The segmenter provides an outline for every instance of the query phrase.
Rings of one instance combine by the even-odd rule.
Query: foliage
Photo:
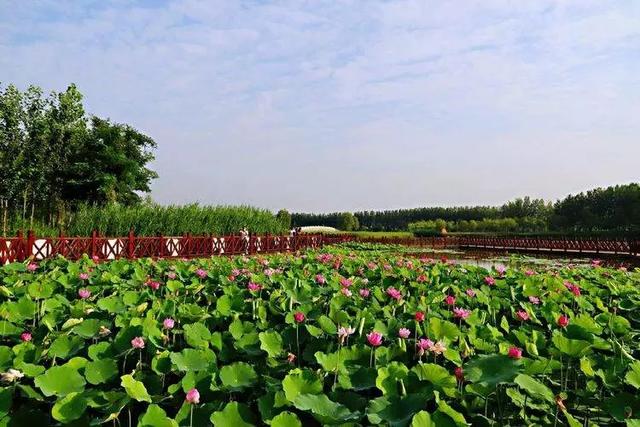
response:
[[[37,222],[56,227],[65,217],[67,211],[74,208],[77,202],[100,204],[115,202],[130,204],[140,202],[139,192],[148,192],[150,181],[157,175],[146,167],[154,158],[152,151],[156,145],[152,139],[127,125],[112,123],[108,120],[86,115],[83,104],[83,96],[75,85],[71,85],[62,93],[53,92],[45,99],[40,88],[32,86],[22,93],[12,84],[4,88],[0,87],[0,188],[0,199],[8,205],[8,215],[12,221],[29,219],[29,223]]]
[[[338,219],[337,228],[342,231],[356,231],[359,227],[359,223],[357,217],[351,213],[347,212],[343,212],[345,213],[341,213]]]
[[[464,266],[373,251],[334,248],[322,251],[251,258],[218,258],[186,261],[145,259],[97,264],[87,258],[72,262],[56,258],[29,269],[22,263],[0,267],[0,373],[0,422],[4,425],[106,424],[156,426],[229,426],[269,424],[273,426],[358,425],[424,426],[503,425],[636,425],[640,416],[640,368],[637,341],[640,334],[640,271],[613,270],[596,266],[540,266],[529,269]],[[383,335],[381,342],[366,338],[373,330]],[[86,299],[79,298],[79,288],[90,292]],[[408,328],[405,338],[399,337],[400,328]],[[89,272],[89,279],[80,279],[81,272]],[[157,291],[149,282],[161,283]],[[564,314],[568,323],[557,321]]]
[[[422,235],[431,235],[434,228],[438,230],[442,227],[431,227],[432,222],[439,220],[446,221],[446,227],[449,232],[532,233],[543,233],[550,230],[561,233],[576,233],[610,231],[619,233],[640,232],[640,184],[627,184],[604,188],[599,188],[574,196],[570,195],[552,205],[542,199],[518,198],[499,207],[484,206],[466,207],[436,207],[379,211],[355,212],[361,229],[373,231],[392,231],[407,230],[411,228],[420,228]],[[294,226],[319,225],[338,227],[342,212],[323,214],[293,213],[292,218]]]
[[[282,209],[277,212],[276,217],[285,229],[289,229],[291,228],[291,224],[292,218],[290,213],[285,209]]]

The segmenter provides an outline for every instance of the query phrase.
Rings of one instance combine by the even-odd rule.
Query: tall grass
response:
[[[270,211],[248,206],[201,206],[197,204],[161,206],[154,204],[145,204],[128,207],[115,204],[101,207],[83,205],[73,212],[68,214],[62,231],[69,236],[88,236],[95,228],[101,235],[114,236],[125,236],[132,227],[138,236],[151,236],[161,234],[167,236],[189,233],[196,235],[207,234],[222,235],[236,233],[243,227],[254,233],[281,233],[286,231],[282,225]],[[38,236],[56,235],[60,231],[39,223],[34,223],[33,228]],[[8,234],[13,234],[19,229],[27,230],[30,222],[17,220],[11,222]]]

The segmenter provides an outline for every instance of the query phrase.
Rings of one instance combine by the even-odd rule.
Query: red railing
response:
[[[100,260],[107,260],[123,258],[130,259],[148,257],[184,258],[207,257],[221,255],[253,254],[296,251],[309,248],[319,248],[325,245],[339,243],[351,240],[350,236],[331,236],[319,234],[301,234],[294,236],[267,235],[243,237],[239,235],[217,236],[193,236],[189,234],[175,237],[171,236],[139,237],[131,231],[126,237],[112,237],[100,236],[96,231],[89,237],[68,237],[61,235],[57,237],[37,237],[33,232],[29,232],[26,237],[20,233],[14,238],[0,238],[0,265],[16,261],[23,261],[31,258],[37,260],[59,256],[69,259],[77,259],[86,254],[90,257],[96,257]]]
[[[640,256],[640,239],[609,239],[573,237],[560,238],[550,237],[522,237],[462,236],[424,237],[420,238],[410,237],[361,237],[351,236],[359,241],[386,244],[398,244],[407,246],[426,247],[440,249],[448,248],[471,249],[483,249],[504,250],[528,252],[545,252],[623,255]]]

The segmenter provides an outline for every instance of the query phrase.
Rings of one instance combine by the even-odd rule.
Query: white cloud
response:
[[[640,84],[640,7],[638,2],[581,0],[521,2],[503,0],[458,2],[443,1],[319,2],[279,1],[268,3],[185,0],[145,4],[125,1],[63,4],[59,2],[0,4],[0,81],[40,85],[48,91],[75,81],[86,95],[87,110],[138,126],[160,143],[156,165],[161,177],[154,186],[154,196],[161,201],[249,202],[268,207],[325,210],[502,201],[525,193],[553,198],[578,189],[637,179],[637,143]]]

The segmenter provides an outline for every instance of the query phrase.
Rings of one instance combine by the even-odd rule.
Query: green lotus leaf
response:
[[[637,389],[640,389],[640,361],[636,361],[630,364],[630,370],[626,373],[625,378],[626,383],[632,386]]]
[[[260,348],[266,352],[271,357],[277,357],[281,355],[283,351],[283,341],[281,335],[274,331],[269,332],[263,332],[259,333],[260,344]]]
[[[203,324],[199,323],[189,324],[183,326],[186,343],[195,348],[208,348],[211,337],[211,333]]]
[[[296,414],[286,411],[281,413],[274,417],[271,421],[271,427],[302,427],[302,424]]]
[[[121,385],[125,390],[128,396],[140,402],[151,402],[151,398],[147,391],[146,387],[143,383],[139,381],[134,379],[132,375],[125,375],[121,377]]]
[[[454,375],[453,375],[443,367],[439,365],[427,363],[420,363],[412,368],[411,371],[416,374],[419,380],[423,381],[427,381],[433,384],[438,389],[443,391],[447,394],[453,396],[457,385],[457,381]]]
[[[411,427],[438,427],[433,421],[430,414],[426,411],[421,411],[414,415],[411,423]]]
[[[231,402],[227,404],[223,410],[212,413],[210,420],[213,424],[214,427],[250,427],[255,425],[254,415],[250,410],[247,405],[236,402]]]
[[[555,347],[563,353],[569,356],[574,357],[580,357],[587,353],[592,345],[588,341],[572,339],[565,337],[561,332],[555,331],[552,338],[552,341]]]
[[[315,418],[321,422],[327,424],[336,424],[358,419],[360,415],[359,413],[350,411],[347,407],[338,403],[332,401],[324,394],[299,394],[294,401],[294,406],[298,409],[305,411],[311,411]]]
[[[512,381],[516,377],[519,372],[520,367],[518,362],[506,356],[497,354],[498,355],[482,356],[471,360],[465,367],[465,375],[468,380],[474,382],[483,383],[490,386],[494,386],[500,383]]]
[[[102,359],[92,362],[88,362],[85,367],[85,377],[89,383],[95,385],[104,383],[116,377],[119,371],[116,361],[112,359]]]
[[[157,405],[153,404],[148,406],[147,410],[139,421],[138,426],[143,427],[177,427],[178,423],[167,416],[165,411]]]
[[[196,371],[209,370],[216,360],[215,353],[209,349],[204,350],[199,350],[188,348],[178,353],[171,353],[170,356],[171,363],[173,363],[179,371],[186,371],[184,372]]]
[[[282,387],[285,393],[285,395],[288,401],[293,403],[298,396],[302,394],[318,394],[322,392],[323,388],[322,383],[315,373],[306,369],[293,369],[282,381]]]
[[[84,413],[88,405],[87,400],[83,394],[79,392],[72,392],[63,397],[59,398],[53,406],[51,412],[54,419],[63,423],[67,423],[79,419]]]
[[[404,394],[403,390],[399,386],[404,384],[401,382],[408,377],[409,369],[403,364],[399,362],[391,362],[385,366],[378,368],[377,372],[376,385],[378,389],[382,391],[383,395],[395,395]]]
[[[384,396],[371,400],[367,409],[367,416],[369,421],[373,424],[380,424],[385,422],[394,427],[406,426],[410,424],[414,415],[421,411],[432,396],[414,393],[403,396]]]
[[[551,389],[539,381],[528,375],[524,374],[519,374],[514,381],[518,386],[528,394],[533,397],[539,399],[552,403],[554,402],[554,394]]]
[[[62,366],[55,366],[48,369],[44,374],[37,376],[34,380],[35,385],[40,389],[45,396],[64,396],[70,393],[77,392],[82,392],[86,383],[84,378],[80,375],[76,369],[64,365]]]
[[[219,375],[223,385],[226,388],[234,390],[238,390],[252,385],[257,379],[257,374],[251,365],[243,362],[237,362],[230,365],[224,366],[220,369]]]

